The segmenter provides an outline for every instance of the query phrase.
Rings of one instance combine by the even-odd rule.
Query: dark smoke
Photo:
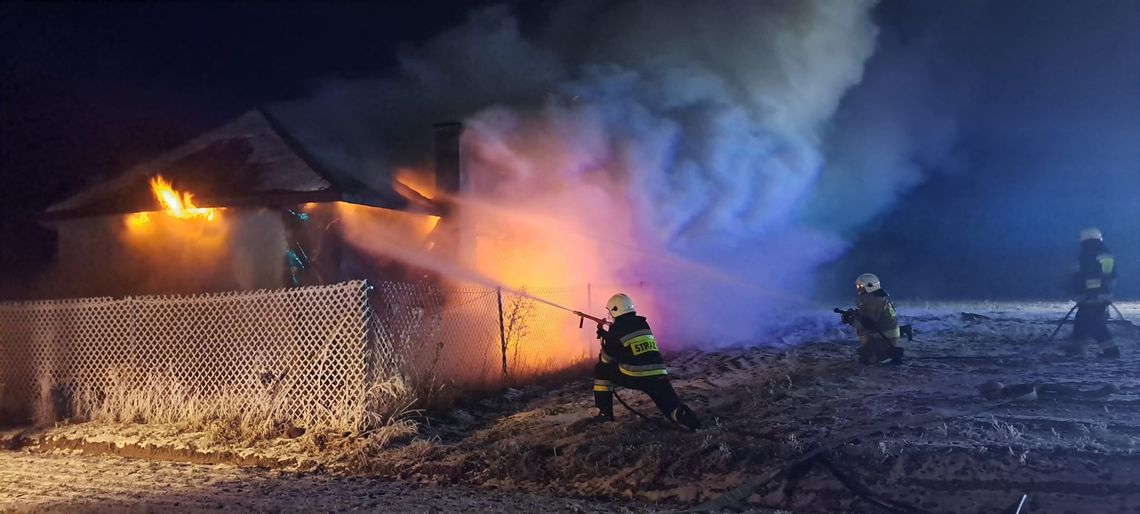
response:
[[[1133,36],[1119,12],[1135,3],[1095,4],[1110,33],[1088,37],[1089,27],[1067,28],[1090,41],[1070,41],[1047,34],[1053,23],[1080,8],[1050,3],[922,4],[821,1],[753,2],[603,1],[554,4],[544,16],[520,16],[508,6],[480,10],[464,25],[401,52],[399,74],[367,80],[326,82],[308,98],[276,107],[303,140],[344,169],[377,184],[390,181],[393,168],[431,166],[428,128],[433,121],[460,119],[468,124],[464,142],[472,188],[463,195],[472,203],[508,206],[517,216],[559,220],[560,233],[539,234],[538,265],[557,255],[562,234],[605,233],[578,269],[555,270],[550,275],[575,282],[664,284],[652,298],[659,325],[688,342],[722,344],[754,340],[810,294],[819,268],[856,244],[853,254],[828,268],[822,291],[849,291],[850,279],[862,271],[877,271],[900,294],[995,296],[994,286],[1025,294],[1042,294],[1041,277],[1002,281],[1028,257],[1053,272],[1031,241],[1069,241],[1081,224],[1100,224],[1110,235],[1126,232],[1127,200],[1106,200],[1118,217],[1099,215],[1091,208],[1113,191],[1102,185],[1074,190],[1059,211],[1036,210],[1034,200],[1056,208],[1054,193],[1100,157],[1120,186],[1135,185],[1136,164],[1110,155],[1135,127],[1134,98],[1117,98],[1118,135],[1083,107],[1088,97],[1066,97],[1067,88],[1092,89],[1069,71],[1063,81],[1042,74],[1086,58],[1078,72],[1103,85],[1108,68],[1112,90],[1135,82],[1135,53],[1102,45],[1110,38]],[[482,230],[512,230],[506,220],[466,212]],[[934,274],[949,262],[974,264],[966,278]],[[1073,46],[1088,45],[1088,56],[1061,52]],[[1039,38],[1027,44],[1022,29]],[[1060,155],[1065,148],[1089,150]]]
[[[876,104],[890,108],[891,102],[855,102],[873,96],[881,77],[895,77],[895,91],[912,123],[904,129],[917,144],[896,170],[924,170],[935,177],[906,195],[897,206],[861,230],[851,254],[826,270],[825,295],[849,296],[851,278],[863,271],[877,271],[896,297],[935,299],[1066,299],[1067,274],[1075,265],[1078,231],[1087,226],[1099,226],[1116,257],[1121,278],[1117,296],[1140,296],[1140,110],[1140,2],[1128,0],[1080,3],[1057,1],[885,3],[876,12],[883,28],[877,54],[868,62],[867,81],[853,89],[839,116]],[[865,201],[865,191],[826,179],[833,203]],[[900,76],[899,58],[924,72]],[[925,98],[920,107],[910,105],[915,93]]]

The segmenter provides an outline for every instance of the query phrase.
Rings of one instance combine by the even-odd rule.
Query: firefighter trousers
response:
[[[897,339],[886,339],[876,336],[867,336],[860,339],[860,345],[857,351],[860,363],[868,365],[877,363],[887,359],[901,359],[903,355],[903,351],[901,347],[897,346]]]
[[[1107,327],[1108,309],[1108,303],[1100,301],[1079,302],[1074,324],[1072,338],[1077,341],[1092,339],[1099,343],[1103,343],[1111,339],[1111,335]]]
[[[599,363],[595,367],[594,397],[596,406],[602,414],[613,416],[613,387],[618,386],[641,391],[647,394],[666,417],[673,418],[675,410],[682,405],[668,377],[663,375],[650,377],[631,377],[622,373],[616,363]]]

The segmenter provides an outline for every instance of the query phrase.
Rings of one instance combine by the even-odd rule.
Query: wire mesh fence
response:
[[[545,288],[518,293],[494,288],[383,282],[371,285],[358,280],[339,284],[275,290],[180,296],[153,296],[0,303],[0,406],[6,418],[43,417],[44,410],[67,416],[66,407],[78,393],[115,387],[152,388],[156,375],[178,384],[198,398],[225,397],[240,402],[275,401],[274,414],[303,423],[354,429],[390,406],[374,394],[377,385],[394,381],[410,385],[422,401],[521,384],[592,358],[593,330],[580,330],[576,316],[531,298],[530,294],[564,305],[591,305],[589,287]],[[267,401],[263,393],[269,388],[277,394]]]
[[[586,299],[586,288],[547,288],[521,294],[507,290],[473,286],[443,288],[431,285],[384,282],[376,285],[371,296],[381,339],[403,356],[404,372],[417,391],[427,399],[525,383],[539,375],[560,370],[589,358],[591,342],[578,329],[576,317],[565,311],[534,300],[532,294],[563,305],[573,305]]]
[[[153,387],[158,376],[167,384],[181,384],[191,399],[226,397],[238,403],[261,400],[256,396],[270,389],[279,392],[280,405],[275,416],[341,426],[356,425],[363,421],[367,368],[378,370],[376,376],[398,374],[397,354],[391,351],[368,352],[367,346],[383,343],[369,334],[371,316],[364,281],[331,285],[271,291],[258,291],[182,296],[150,296],[0,304],[0,380],[4,385],[4,407],[18,414],[34,414],[40,419],[62,415],[80,393],[110,394],[112,388]]]

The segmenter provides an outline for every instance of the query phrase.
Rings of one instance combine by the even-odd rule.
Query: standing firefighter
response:
[[[1086,341],[1090,338],[1097,342],[1102,352],[1100,357],[1109,358],[1120,358],[1120,351],[1113,341],[1106,324],[1109,304],[1113,301],[1111,293],[1116,277],[1113,256],[1105,244],[1100,229],[1090,228],[1081,231],[1080,241],[1079,269],[1074,279],[1073,288],[1078,298],[1077,310],[1069,354],[1084,354]]]
[[[856,308],[843,311],[836,310],[842,314],[842,322],[856,328],[860,344],[858,351],[859,361],[864,364],[875,364],[890,358],[890,364],[901,364],[903,359],[903,349],[897,346],[900,335],[900,331],[895,310],[886,291],[882,289],[880,279],[874,274],[866,273],[859,276],[856,281],[857,296]]]
[[[608,422],[614,420],[613,403],[613,389],[615,385],[646,392],[664,415],[692,430],[699,429],[699,421],[691,409],[681,403],[669,380],[665,366],[651,330],[645,318],[637,315],[631,298],[621,292],[611,297],[607,303],[607,311],[613,322],[608,331],[599,323],[597,334],[602,343],[599,361],[595,368],[594,399],[599,412],[592,422]]]

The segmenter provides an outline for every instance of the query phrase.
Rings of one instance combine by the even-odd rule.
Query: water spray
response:
[[[735,287],[739,287],[760,295],[801,305],[810,305],[809,301],[805,298],[782,291],[777,291],[732,273],[671,254],[657,251],[647,251],[639,246],[622,240],[604,237],[594,232],[589,232],[576,227],[564,224],[553,218],[538,216],[531,212],[524,216],[520,216],[501,207],[456,195],[440,194],[447,201],[511,223],[521,224],[537,232],[548,232],[553,225],[558,231],[572,234],[581,238],[604,244],[607,248],[617,248],[624,252],[635,255],[642,259],[660,264],[679,271],[688,271],[704,278]]]
[[[569,312],[580,317],[579,328],[582,328],[586,319],[596,322],[600,326],[612,325],[611,321],[584,313],[525,292],[525,291],[499,285],[503,289],[507,290],[513,293],[558,309]]]
[[[381,242],[375,236],[389,235],[395,241],[399,237],[384,233],[384,228],[379,226],[370,226],[369,236],[374,236],[366,239],[349,237],[347,240],[366,253],[395,259],[410,265],[432,270],[443,275],[501,289],[563,311],[579,316],[582,320],[589,319],[601,325],[607,325],[611,322],[537,296],[520,289],[513,288],[478,272],[424,250],[400,243],[384,244],[382,249],[374,245]]]

